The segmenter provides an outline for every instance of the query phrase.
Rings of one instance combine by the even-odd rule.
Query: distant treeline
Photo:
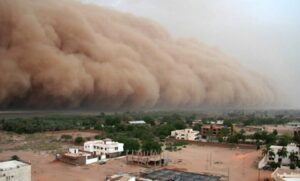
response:
[[[281,115],[272,117],[264,116],[255,116],[254,114],[246,115],[228,115],[225,117],[216,117],[206,116],[200,113],[194,112],[160,112],[134,112],[112,113],[101,113],[97,115],[48,115],[37,117],[8,118],[0,120],[0,130],[15,132],[20,134],[25,133],[30,134],[38,132],[68,130],[72,129],[85,130],[100,130],[97,139],[108,137],[120,142],[124,143],[125,150],[137,150],[141,149],[145,151],[155,150],[160,152],[161,148],[160,142],[170,135],[172,130],[183,129],[188,127],[196,130],[200,130],[202,125],[216,120],[223,119],[225,127],[221,132],[222,133],[218,140],[219,142],[242,143],[248,138],[255,139],[259,144],[259,140],[263,140],[267,144],[279,142],[283,145],[286,145],[292,138],[298,142],[300,139],[298,133],[294,138],[286,137],[279,138],[275,132],[273,133],[259,132],[251,136],[246,136],[243,131],[234,133],[232,131],[233,124],[255,125],[270,124],[283,124],[291,120]],[[128,122],[132,120],[143,120],[148,124],[138,125],[132,125]],[[194,120],[198,120],[202,118],[202,124],[192,124]],[[227,137],[227,139],[223,141],[223,137]]]
[[[85,116],[79,115],[75,116],[65,115],[49,116],[29,118],[22,118],[4,119],[0,120],[0,129],[7,131],[10,131],[18,133],[32,133],[48,131],[54,131],[74,129],[82,129],[80,130],[89,129],[98,130],[102,133],[100,138],[108,137],[125,144],[125,150],[137,150],[141,149],[145,151],[155,150],[160,151],[161,149],[160,140],[168,136],[172,130],[185,128],[196,118],[194,114],[190,115],[185,113],[181,114],[166,114],[162,112],[160,113],[120,113],[108,114],[102,113],[95,116]],[[132,125],[127,122],[132,120],[143,120],[148,124],[140,125]]]
[[[116,131],[131,130],[135,128],[131,125],[128,125],[128,121],[135,120],[145,120],[150,126],[145,127],[150,127],[155,130],[154,132],[159,132],[158,136],[162,137],[170,134],[170,130],[177,128],[191,127],[193,121],[201,118],[204,124],[214,120],[223,119],[225,120],[225,125],[230,126],[233,124],[256,125],[271,124],[284,124],[291,120],[281,115],[272,117],[260,116],[255,116],[255,114],[243,115],[233,115],[229,114],[223,117],[209,117],[200,113],[194,112],[167,112],[160,111],[156,112],[135,112],[113,113],[101,113],[98,115],[55,115],[35,117],[30,118],[26,117],[2,119],[0,121],[0,130],[10,131],[18,133],[31,133],[49,131],[54,131],[76,129],[89,129],[102,130],[110,133]],[[201,125],[197,127],[199,129]]]

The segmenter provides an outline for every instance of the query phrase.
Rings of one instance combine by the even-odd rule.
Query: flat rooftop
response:
[[[172,170],[166,169],[161,169],[163,170],[158,170],[148,173],[144,174],[143,177],[149,179],[163,181],[168,181],[172,180],[181,181],[220,181],[221,178],[220,177],[207,175],[189,172],[185,172]]]
[[[19,161],[15,160],[9,160],[11,161],[6,161],[0,162],[0,171],[9,170],[14,169],[19,167],[28,166],[29,164]]]
[[[129,121],[130,124],[143,124],[147,123],[143,120],[136,120],[132,121]]]

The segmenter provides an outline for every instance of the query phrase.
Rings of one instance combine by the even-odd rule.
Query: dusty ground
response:
[[[105,166],[96,164],[85,166],[72,166],[60,162],[54,161],[54,153],[59,150],[72,146],[71,143],[62,142],[57,139],[63,134],[70,134],[74,137],[80,135],[84,137],[92,137],[100,133],[90,132],[66,131],[68,132],[56,132],[28,135],[20,135],[4,132],[0,132],[0,160],[10,159],[11,155],[17,155],[21,158],[32,163],[32,175],[33,181],[87,181],[104,180],[106,176],[114,174],[128,172],[135,173],[144,170],[144,168],[131,165],[126,165],[125,159],[110,160]],[[181,150],[174,152],[166,152],[167,157],[171,160],[168,168],[177,169],[193,172],[200,172],[215,173],[227,176],[229,176],[230,181],[253,181],[258,180],[258,171],[256,168],[257,162],[256,164],[257,158],[261,155],[261,151],[223,148],[207,146],[202,146],[190,145]],[[271,172],[265,171],[261,171],[260,176],[261,179],[270,177]]]
[[[234,149],[214,147],[190,145],[185,148],[179,151],[173,152],[168,152],[167,156],[172,160],[168,167],[173,168],[180,169],[193,172],[200,172],[215,173],[227,176],[229,172],[229,180],[232,181],[257,181],[259,175],[258,171],[255,166],[257,165],[255,161],[261,155],[261,151],[240,149]],[[263,180],[265,178],[270,178],[271,172],[269,171],[260,171],[260,180]]]
[[[267,132],[269,132],[270,133],[274,131],[272,130],[277,130],[278,134],[281,135],[285,134],[292,135],[293,135],[293,133],[295,129],[296,128],[288,125],[263,125],[263,126]]]
[[[104,165],[94,164],[86,166],[74,166],[62,163],[54,160],[54,156],[53,155],[41,152],[40,153],[36,153],[29,151],[8,151],[0,153],[0,160],[6,159],[15,154],[22,158],[26,161],[30,161],[32,165],[32,181],[100,181],[105,179],[107,175],[112,175],[117,173],[130,172],[140,172],[142,168],[136,166],[126,165],[125,159],[117,160],[112,160],[105,164]]]

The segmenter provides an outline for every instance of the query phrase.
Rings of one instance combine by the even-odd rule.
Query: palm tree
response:
[[[284,146],[282,149],[278,150],[277,154],[278,154],[279,157],[283,158],[287,157],[287,153],[288,153],[286,148]]]
[[[290,161],[293,163],[298,160],[298,157],[296,153],[295,152],[291,152],[289,156]]]
[[[269,152],[268,150],[268,155],[270,160],[274,160],[275,156],[275,154],[271,149]]]
[[[270,146],[268,146],[263,149],[262,150],[262,154],[263,156],[267,155],[270,150]]]

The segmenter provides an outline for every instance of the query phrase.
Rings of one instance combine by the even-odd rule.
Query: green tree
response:
[[[13,155],[11,158],[11,160],[20,160],[20,159],[17,155]]]
[[[298,143],[300,143],[300,132],[298,131],[294,131],[293,140]]]
[[[287,157],[287,152],[288,154],[286,147],[281,148],[283,149],[279,149],[277,153],[280,158],[284,158]]]
[[[113,115],[108,115],[106,116],[105,117],[105,125],[111,126],[120,124],[120,122],[121,122],[119,117],[116,115],[111,116]]]
[[[151,140],[143,142],[142,146],[142,150],[145,152],[151,153],[149,152],[155,152],[160,153],[161,151],[161,146],[158,142]]]
[[[270,150],[270,146],[266,146],[263,150],[262,148],[262,154],[263,156],[267,155],[267,154]]]
[[[277,139],[275,135],[271,133],[272,134],[269,134],[264,131],[263,130],[261,137],[262,135],[262,140],[264,140],[266,144],[275,144]]]
[[[297,160],[296,163],[297,167],[300,168],[300,160]]]
[[[130,154],[133,151],[138,151],[140,148],[140,144],[138,140],[136,139],[128,138],[124,138],[119,141],[123,143],[124,143],[124,150],[129,152]]]
[[[270,159],[274,160],[275,156],[275,154],[271,149],[270,151],[269,149],[268,154],[269,159]]]
[[[152,126],[156,125],[155,124],[154,118],[148,115],[146,116],[144,116],[143,119],[146,123],[151,125]]]
[[[290,169],[294,170],[296,167],[295,163],[290,163],[289,167],[290,165]]]
[[[223,128],[220,130],[220,134],[222,137],[227,136],[230,134],[230,129],[228,128]]]
[[[78,144],[82,144],[84,141],[83,137],[79,136],[75,138],[75,143]]]
[[[296,153],[295,152],[291,152],[289,156],[290,161],[293,163],[297,161],[298,159],[298,157]]]
[[[193,130],[199,130],[197,131],[201,130],[202,124],[198,123],[193,126]]]
[[[183,129],[187,128],[186,127],[186,125],[184,121],[181,120],[177,120],[171,123],[174,125],[174,126],[176,130]]]
[[[97,140],[102,139],[102,136],[100,135],[96,135],[93,137]]]
[[[163,139],[171,134],[171,131],[176,130],[175,126],[171,124],[164,124],[162,125],[158,125],[155,129],[154,131],[157,136],[161,139]]]
[[[274,129],[272,133],[276,136],[278,135],[278,133],[276,129]]]
[[[290,143],[292,139],[291,136],[290,136],[286,134],[284,135],[283,135],[279,138],[278,145],[283,146],[288,146],[286,145]]]

